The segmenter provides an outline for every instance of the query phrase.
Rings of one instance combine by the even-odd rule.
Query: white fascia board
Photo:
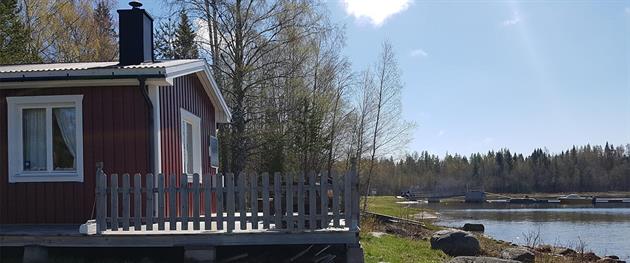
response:
[[[46,88],[69,87],[91,87],[114,86],[137,86],[140,82],[136,79],[129,78],[131,79],[109,79],[87,80],[60,80],[38,81],[10,82],[0,83],[0,89],[10,89],[33,88]],[[155,85],[160,86],[173,85],[163,78],[151,78],[146,80],[146,85]]]
[[[2,78],[22,78],[67,77],[106,77],[111,76],[112,78],[116,78],[116,76],[145,75],[162,75],[166,73],[166,69],[163,67],[158,67],[154,68],[107,68],[91,69],[69,70],[56,70],[44,71],[22,72],[4,72],[0,74]]]

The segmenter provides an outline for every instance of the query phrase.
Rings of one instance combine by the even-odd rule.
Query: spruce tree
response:
[[[178,26],[175,33],[174,50],[175,55],[174,59],[189,59],[198,58],[199,54],[197,44],[195,41],[196,36],[186,12],[182,9],[180,12],[180,20]]]
[[[96,35],[94,51],[94,60],[99,61],[112,61],[117,55],[118,50],[117,41],[117,36],[114,27],[114,25],[110,10],[111,6],[107,0],[100,0],[97,4],[94,13],[95,33]]]
[[[21,20],[19,15],[21,10],[16,0],[2,0],[0,3],[0,64],[17,64],[37,62],[39,61],[38,56],[29,50],[30,35],[27,28]]]

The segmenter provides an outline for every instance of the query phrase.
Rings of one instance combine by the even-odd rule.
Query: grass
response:
[[[372,262],[414,262],[425,263],[442,262],[448,258],[441,250],[434,250],[430,248],[430,243],[425,240],[416,240],[409,238],[396,236],[387,234],[380,237],[375,237],[367,233],[361,233],[361,243],[363,247],[365,256],[365,262],[371,263]]]
[[[423,211],[424,210],[420,208],[403,204],[397,204],[396,202],[401,200],[391,196],[368,196],[368,211],[375,213],[408,219],[412,219],[413,215],[414,215]],[[363,205],[363,201],[362,199],[361,205]]]

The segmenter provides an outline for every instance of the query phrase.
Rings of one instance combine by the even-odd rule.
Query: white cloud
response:
[[[624,10],[626,14],[630,15],[630,7],[626,7]]]
[[[440,137],[444,135],[445,133],[445,131],[444,130],[440,130],[438,133],[438,137]]]
[[[354,17],[358,20],[366,19],[373,25],[377,27],[382,25],[388,18],[407,9],[412,4],[413,0],[342,0],[346,13]]]
[[[428,55],[428,53],[424,50],[420,48],[419,48],[411,51],[410,54],[412,57],[427,57]]]
[[[495,139],[491,137],[487,137],[485,138],[484,138],[482,142],[485,144],[489,144],[493,142],[494,140]]]
[[[502,25],[507,27],[508,26],[512,26],[517,24],[521,22],[521,17],[519,13],[515,12],[514,12],[511,18],[503,21],[502,24]]]

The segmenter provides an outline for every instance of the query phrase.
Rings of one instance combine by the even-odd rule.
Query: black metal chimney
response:
[[[119,65],[137,65],[143,62],[153,62],[154,58],[153,49],[153,19],[145,10],[140,8],[143,5],[137,1],[132,1],[128,4],[133,8],[117,10],[119,17]]]

